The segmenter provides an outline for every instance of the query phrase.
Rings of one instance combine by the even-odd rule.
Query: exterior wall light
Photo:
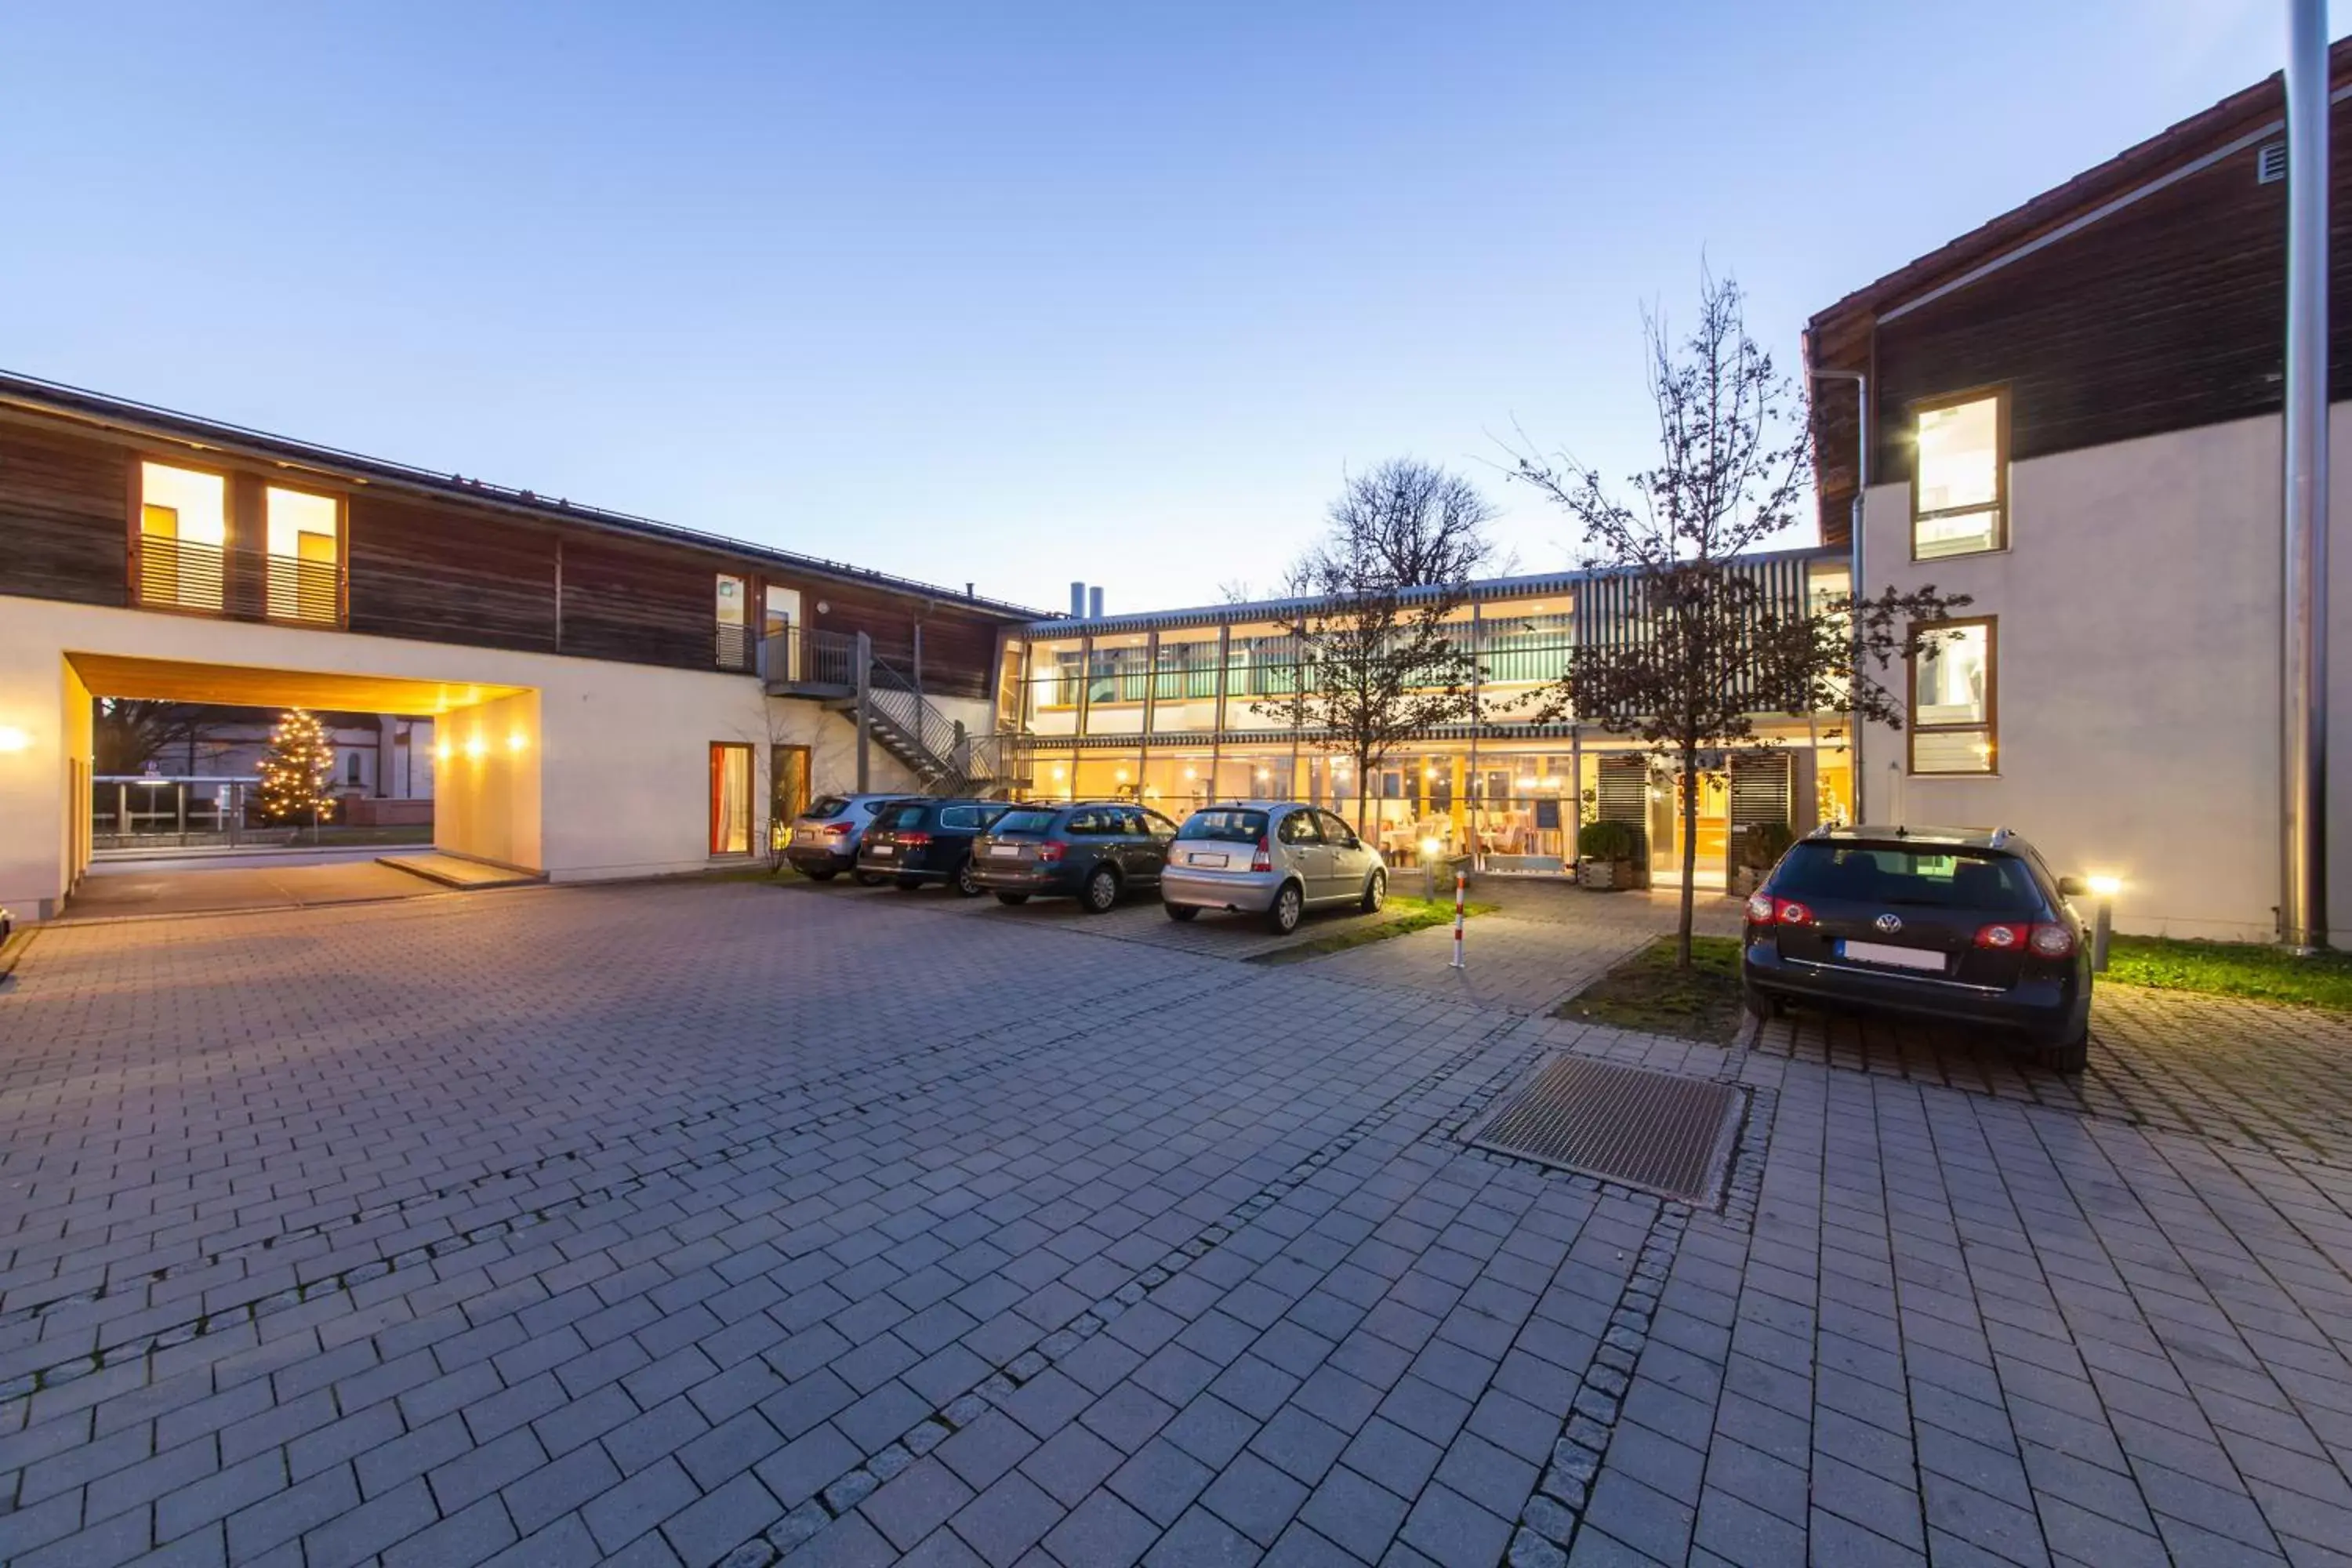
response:
[[[2094,896],[2103,900],[2112,899],[2122,890],[2123,883],[2119,878],[2110,875],[2088,877],[2087,885]]]
[[[26,752],[32,747],[32,736],[26,730],[15,726],[0,726],[0,753],[15,753]]]
[[[527,749],[529,742],[529,737],[520,730],[516,730],[509,732],[508,739],[508,745],[510,752],[520,753]]]
[[[449,742],[443,740],[436,743],[433,748],[433,755],[437,762],[447,762],[453,754],[453,750]]]
[[[466,742],[465,751],[469,760],[478,762],[487,754],[488,747],[478,734]]]

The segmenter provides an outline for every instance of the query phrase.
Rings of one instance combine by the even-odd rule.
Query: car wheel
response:
[[[968,857],[959,863],[951,879],[951,886],[959,896],[968,898],[975,897],[984,890],[977,880],[973,861]]]
[[[1031,895],[1025,892],[1009,891],[998,891],[995,895],[997,901],[1008,907],[1016,907],[1026,903]]]
[[[881,874],[860,868],[854,873],[854,880],[858,886],[869,888],[881,886],[887,879]]]
[[[1749,986],[1743,991],[1743,1005],[1746,1011],[1762,1023],[1782,1016],[1786,1011],[1786,1003],[1780,997]]]
[[[900,891],[910,891],[919,889],[923,885],[921,878],[901,876],[895,879],[895,885]]]
[[[810,879],[819,882],[830,882],[838,873],[833,867],[808,870],[804,873]]]
[[[1278,891],[1267,913],[1267,923],[1276,934],[1287,935],[1297,931],[1303,914],[1303,894],[1297,883],[1286,883]]]
[[[1164,911],[1170,920],[1181,922],[1192,921],[1200,912],[1200,908],[1196,906],[1169,903],[1163,905]]]
[[[2082,1073],[2087,1068],[2088,1031],[2086,1027],[2072,1040],[2043,1046],[2037,1054],[2041,1065],[2060,1074],[2071,1076]]]
[[[1387,890],[1387,878],[1384,870],[1376,868],[1369,878],[1360,904],[1360,910],[1367,914],[1377,912],[1384,906]]]
[[[1098,867],[1087,879],[1083,890],[1082,902],[1087,912],[1096,914],[1107,913],[1116,905],[1119,893],[1118,880],[1115,872],[1108,867]]]

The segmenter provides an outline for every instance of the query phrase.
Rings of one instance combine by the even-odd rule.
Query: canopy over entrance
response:
[[[522,694],[530,689],[506,685],[443,681],[207,663],[68,651],[67,658],[83,684],[95,696],[266,708],[299,707],[324,710],[436,716]]]

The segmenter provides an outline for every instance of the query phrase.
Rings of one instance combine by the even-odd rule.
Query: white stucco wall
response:
[[[2278,895],[2281,560],[2281,426],[2275,417],[2236,422],[2011,464],[2010,549],[1997,553],[1912,563],[1908,487],[1874,486],[1866,502],[1864,591],[1926,584],[1974,596],[1964,616],[1997,616],[1998,777],[1906,775],[1904,735],[1874,727],[1865,738],[1866,813],[1874,821],[2012,826],[2032,839],[2060,872],[2117,875],[2126,885],[2115,909],[2120,930],[2233,940],[2271,940]],[[2352,739],[2352,654],[2337,637],[2332,686],[2339,804],[2352,783],[2342,760]],[[2351,826],[2337,809],[2332,920],[2340,942],[2352,939]],[[2333,444],[2333,513],[2352,527],[2352,423],[2339,405]],[[2352,572],[2339,553],[2334,570],[2338,626],[2352,608]]]
[[[572,879],[651,875],[700,868],[709,859],[709,744],[748,742],[755,753],[756,845],[763,845],[771,744],[809,744],[815,786],[843,788],[855,782],[855,726],[813,701],[766,698],[755,679],[738,676],[0,597],[0,731],[22,733],[23,745],[0,749],[0,900],[27,921],[51,915],[74,878],[69,759],[89,755],[89,694],[74,677],[68,652],[524,689],[529,696],[453,710],[437,728],[451,754],[436,761],[436,834],[444,847]],[[877,791],[915,787],[909,775],[877,746],[872,752],[871,783]],[[479,764],[468,761],[467,742],[482,741]],[[450,800],[473,770],[464,801]]]

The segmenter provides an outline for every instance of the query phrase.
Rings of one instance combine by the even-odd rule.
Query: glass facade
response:
[[[1678,779],[1667,769],[1625,774],[1639,747],[1570,715],[1559,689],[1579,640],[1580,599],[1591,581],[1570,576],[1497,583],[1449,617],[1451,634],[1478,656],[1479,718],[1395,745],[1360,777],[1353,757],[1305,727],[1297,698],[1316,679],[1288,624],[1242,609],[1228,620],[1213,611],[1094,623],[1048,622],[1030,626],[1021,668],[1006,673],[1030,746],[1030,796],[1137,801],[1176,820],[1219,799],[1305,799],[1351,822],[1398,867],[1470,857],[1492,870],[1561,874],[1574,866],[1578,826],[1602,812],[1638,816],[1651,862],[1679,874]],[[1842,743],[1823,744],[1801,720],[1761,726],[1802,757],[1792,773],[1789,808],[1792,827],[1849,818],[1853,773]],[[1826,552],[1769,559],[1761,568],[1780,598],[1820,611],[1849,589],[1845,560]],[[1732,814],[1721,779],[1699,782],[1701,878],[1725,880]],[[1620,758],[1612,789],[1601,788],[1603,761]]]

